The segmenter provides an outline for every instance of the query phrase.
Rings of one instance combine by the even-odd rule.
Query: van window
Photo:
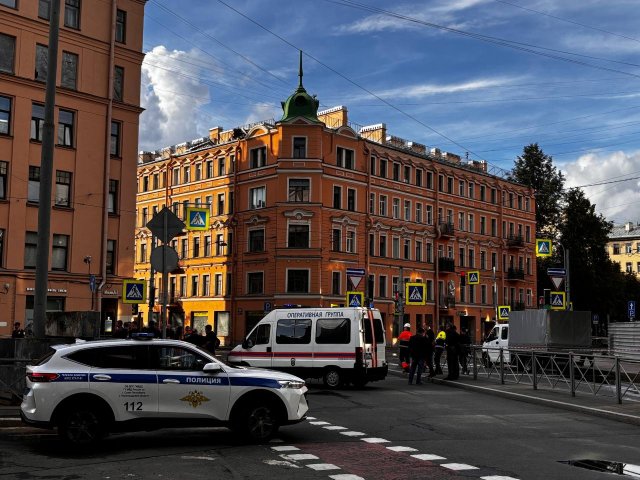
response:
[[[318,319],[316,326],[316,344],[349,344],[351,340],[350,337],[350,320],[345,318],[333,318],[329,319]]]
[[[497,327],[494,327],[491,331],[487,337],[485,341],[492,341],[497,339]]]
[[[270,343],[270,324],[260,324],[253,330],[247,338],[247,340],[251,341],[253,345],[261,345]]]
[[[501,332],[501,339],[505,340],[508,339],[508,327],[503,327],[503,328]]]
[[[312,321],[309,319],[282,319],[277,321],[276,336],[276,344],[309,344],[311,340],[311,331]]]
[[[374,317],[372,318],[375,337],[378,344],[384,343],[384,332],[381,320]],[[372,344],[372,340],[371,323],[367,315],[363,315],[363,319],[365,338],[365,343]]]

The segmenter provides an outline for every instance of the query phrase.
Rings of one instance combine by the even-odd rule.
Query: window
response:
[[[200,163],[196,163],[194,169],[195,167],[195,181],[200,181],[202,178],[202,164]]]
[[[421,169],[417,168],[415,174],[416,181],[415,182],[416,186],[422,186],[423,180],[422,181],[423,176],[423,172]]]
[[[193,297],[198,296],[199,290],[199,276],[194,274],[191,278],[191,296]]]
[[[38,237],[37,232],[26,232],[25,239],[24,264],[24,268],[35,268],[36,264],[37,244]]]
[[[497,190],[494,188],[492,188],[491,191],[490,200],[492,204],[496,204],[497,202]]]
[[[179,282],[179,294],[181,297],[185,297],[186,295],[186,278],[185,276],[181,276]]]
[[[226,247],[226,242],[224,242],[223,235],[224,234],[218,234],[217,233],[215,242],[216,246],[216,250],[215,254],[218,256],[223,255],[224,250],[223,250],[225,245]]]
[[[333,229],[332,230],[332,251],[338,252],[341,251],[341,230],[336,228],[335,228]]]
[[[339,209],[343,208],[341,207],[342,193],[342,188],[339,186],[334,186],[333,189],[333,208]]]
[[[38,11],[38,17],[46,20],[50,20],[51,14],[51,0],[39,0]]]
[[[213,162],[212,160],[208,160],[206,163],[206,178],[212,178],[213,176]]]
[[[29,166],[29,175],[27,201],[30,202],[39,202],[40,175],[40,167],[34,166]]]
[[[400,257],[400,239],[397,237],[393,237],[392,242],[392,257],[396,259]]]
[[[38,44],[36,46],[35,75],[35,80],[42,82],[46,81],[47,74],[48,60],[48,48],[46,45]]]
[[[249,272],[247,278],[247,294],[262,294],[264,287],[264,272]]]
[[[418,223],[422,223],[423,219],[422,218],[422,204],[420,203],[416,203],[415,208],[415,221]]]
[[[393,163],[393,180],[398,181],[400,180],[400,164],[396,163]]]
[[[613,255],[619,255],[620,253],[620,248],[619,244],[615,243],[614,245],[613,243]]]
[[[153,178],[152,187],[155,190],[159,188],[159,174],[155,173],[157,174],[154,174],[152,178]]]
[[[111,274],[116,274],[116,240],[107,240],[106,263],[106,273]]]
[[[204,240],[203,253],[205,257],[211,256],[211,236],[207,234],[204,238]]]
[[[293,158],[306,158],[306,137],[293,137]]]
[[[208,297],[210,294],[210,275],[206,274],[202,274],[202,287],[201,291],[203,297]]]
[[[411,204],[410,200],[405,200],[404,203],[404,220],[409,221],[411,220]]]
[[[353,150],[348,149],[341,147],[337,147],[337,166],[348,169],[355,169],[355,154]]]
[[[121,132],[122,124],[117,121],[111,121],[110,151],[110,155],[116,157],[121,157],[121,146],[120,148],[121,140]]]
[[[379,195],[379,215],[382,216],[386,216],[387,214],[387,196],[383,195]]]
[[[309,293],[309,270],[303,269],[288,269],[287,272],[287,293]]]
[[[460,180],[459,183],[459,196],[464,197],[465,195],[465,182],[464,180]]]
[[[404,166],[404,182],[406,183],[410,183],[411,175],[411,167],[409,166]]]
[[[426,172],[426,187],[429,189],[433,189],[433,172]]]
[[[377,159],[375,156],[371,156],[370,159],[370,172],[368,172],[372,175],[375,175],[376,173],[376,169]]]
[[[109,179],[109,186],[108,203],[107,207],[108,213],[117,214],[118,204],[118,181]]]
[[[340,295],[341,293],[341,272],[337,271],[333,271],[335,272],[332,272],[332,294],[335,295]]]
[[[387,276],[382,275],[380,276],[379,277],[379,297],[383,297],[383,298],[387,296]]]
[[[265,248],[265,229],[255,229],[253,230],[249,230],[248,234],[249,238],[249,243],[248,247],[250,252],[263,252]]]
[[[355,247],[356,243],[355,238],[355,231],[347,231],[346,238],[346,252],[349,253],[355,253]]]
[[[415,246],[415,261],[417,262],[421,262],[422,260],[422,242],[417,240],[416,239]]]
[[[491,220],[491,235],[493,236],[497,236],[497,219],[493,218]]]
[[[379,176],[383,178],[386,178],[387,176],[387,160],[383,159],[380,159],[380,167]]]
[[[0,96],[0,135],[8,135],[10,130],[11,110],[12,102],[10,97]]]
[[[120,66],[114,66],[113,92],[113,99],[117,101],[123,101],[124,76],[124,68]]]
[[[626,273],[632,273],[632,262],[626,262]]]
[[[70,28],[79,29],[80,15],[80,0],[65,0],[64,25]]]
[[[310,179],[289,179],[289,187],[288,198],[289,202],[310,202]]]
[[[193,258],[198,258],[200,255],[200,238],[198,237],[194,237],[193,239],[192,250],[192,254]]]
[[[454,179],[451,177],[447,177],[447,193],[452,194],[453,194],[454,189],[453,186]]]
[[[312,321],[309,319],[282,319],[277,321],[276,332],[276,344],[309,344],[311,340]]]
[[[118,9],[116,15],[116,22],[115,41],[121,43],[126,43],[126,24],[127,12],[122,10]]]
[[[71,203],[70,200],[70,194],[72,173],[70,172],[57,170],[56,173],[56,180],[55,203],[56,206],[60,206],[69,207]]]
[[[225,194],[220,192],[217,196],[217,214],[222,216],[225,212]]]
[[[356,204],[356,190],[354,189],[348,188],[347,191],[347,210],[350,211],[355,211],[356,207],[355,202]]]
[[[250,197],[249,202],[249,209],[255,209],[264,208],[266,205],[266,187],[262,186],[264,187],[259,187],[250,189],[249,193]]]
[[[224,157],[220,157],[218,160],[218,170],[217,174],[218,176],[222,176],[226,175],[226,170],[225,159]]]
[[[426,208],[426,217],[425,219],[427,224],[430,225],[433,223],[433,206],[431,205],[427,205]]]
[[[60,86],[75,90],[77,87],[77,73],[78,55],[68,52],[63,52],[62,57],[61,80]]]
[[[288,228],[288,248],[309,248],[309,224],[290,224]]]
[[[267,157],[267,149],[266,146],[264,146],[250,150],[250,168],[257,168],[262,167],[266,165]]]
[[[392,216],[395,220],[396,219],[400,218],[400,210],[399,212],[400,206],[400,200],[397,198],[393,198],[392,203]]]
[[[387,249],[387,244],[386,239],[387,241],[386,235],[380,235],[379,240],[379,256],[382,257],[386,257]]]
[[[6,6],[12,8],[16,8],[16,1],[18,0],[0,0],[0,5]]]
[[[57,142],[59,146],[73,147],[74,118],[75,116],[74,112],[69,111],[60,109],[59,111],[58,126],[58,137]]]
[[[0,71],[7,73],[14,74],[15,47],[15,37],[3,34],[0,33]]]
[[[632,253],[632,244],[630,243],[626,243],[625,246],[625,253],[630,254]]]
[[[486,201],[486,187],[483,185],[481,185],[480,188],[480,200],[482,201]]]
[[[8,174],[8,162],[4,161],[0,161],[0,199],[7,199],[7,190],[8,184],[7,186]],[[0,260],[1,262],[1,255]]]
[[[431,242],[427,242],[426,245],[426,262],[431,263],[433,263],[433,246]]]
[[[67,261],[69,241],[69,236],[65,235],[53,234],[52,250],[52,254],[51,265],[52,270],[67,270]]]
[[[474,199],[474,183],[470,182],[469,181],[468,188],[468,195],[470,199]]]
[[[43,133],[44,125],[44,106],[39,104],[34,103],[32,106],[31,133],[30,139],[41,142]]]
[[[332,318],[328,319],[318,319],[316,325],[316,344],[350,344],[350,333],[351,329],[350,320],[345,318]]]
[[[405,260],[409,260],[410,258],[410,241],[409,239],[405,239],[403,245],[403,257]]]
[[[190,176],[190,166],[186,166],[184,167],[183,168],[183,183],[188,183],[191,181]]]

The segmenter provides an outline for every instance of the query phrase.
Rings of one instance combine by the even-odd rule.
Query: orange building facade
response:
[[[237,344],[269,309],[285,305],[320,306],[345,305],[347,290],[363,291],[366,302],[381,310],[390,342],[406,321],[414,326],[426,323],[436,328],[451,322],[468,330],[477,341],[495,318],[495,305],[508,305],[515,309],[535,306],[535,204],[532,190],[487,173],[485,163],[466,161],[457,156],[388,135],[384,123],[360,128],[349,123],[345,106],[318,112],[318,101],[307,94],[301,84],[283,105],[284,115],[280,121],[268,121],[229,130],[211,129],[210,136],[155,152],[141,152],[138,175],[135,277],[149,279],[152,235],[145,225],[165,205],[184,220],[187,208],[197,206],[209,208],[211,219],[209,230],[189,232],[170,241],[180,257],[179,268],[169,275],[168,301],[171,323],[192,325],[201,330],[209,322],[226,344]],[[398,307],[400,285],[408,281],[426,284],[426,305],[415,306]],[[461,285],[468,271],[479,271],[477,285]],[[347,277],[347,269],[364,270],[362,279]],[[155,276],[156,292],[160,292],[160,275]],[[147,319],[149,306],[139,307]]]
[[[122,280],[133,274],[133,244],[131,237],[135,222],[135,172],[137,157],[143,21],[145,0],[111,0],[107,1],[61,0],[55,119],[56,143],[53,162],[50,256],[47,311],[101,311],[104,320],[132,313],[121,301]],[[35,273],[35,256],[38,240],[38,207],[49,24],[51,5],[46,1],[0,0],[0,335],[10,335],[14,320],[29,328],[33,313]]]

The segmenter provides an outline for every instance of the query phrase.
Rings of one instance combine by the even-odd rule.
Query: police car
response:
[[[296,423],[304,419],[308,409],[306,398],[307,388],[304,381],[292,375],[274,371],[230,366],[217,360],[208,353],[187,342],[139,337],[135,339],[91,341],[67,345],[55,345],[49,354],[26,369],[27,379],[20,413],[24,422],[45,428],[57,427],[59,435],[68,442],[80,446],[94,444],[109,432],[147,430],[156,428],[224,425],[250,441],[265,441],[272,437],[281,425]]]

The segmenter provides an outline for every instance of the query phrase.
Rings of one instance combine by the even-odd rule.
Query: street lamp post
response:
[[[92,278],[91,273],[91,268],[92,256],[88,255],[84,257],[83,262],[87,264],[88,266],[89,284],[91,299],[91,311],[95,310],[94,309],[94,292],[93,285],[91,281]]]
[[[570,303],[570,264],[569,249],[564,247],[562,243],[558,242],[558,245],[562,248],[563,254],[563,269],[565,270],[566,278],[565,282],[566,304],[566,309],[569,309]]]

